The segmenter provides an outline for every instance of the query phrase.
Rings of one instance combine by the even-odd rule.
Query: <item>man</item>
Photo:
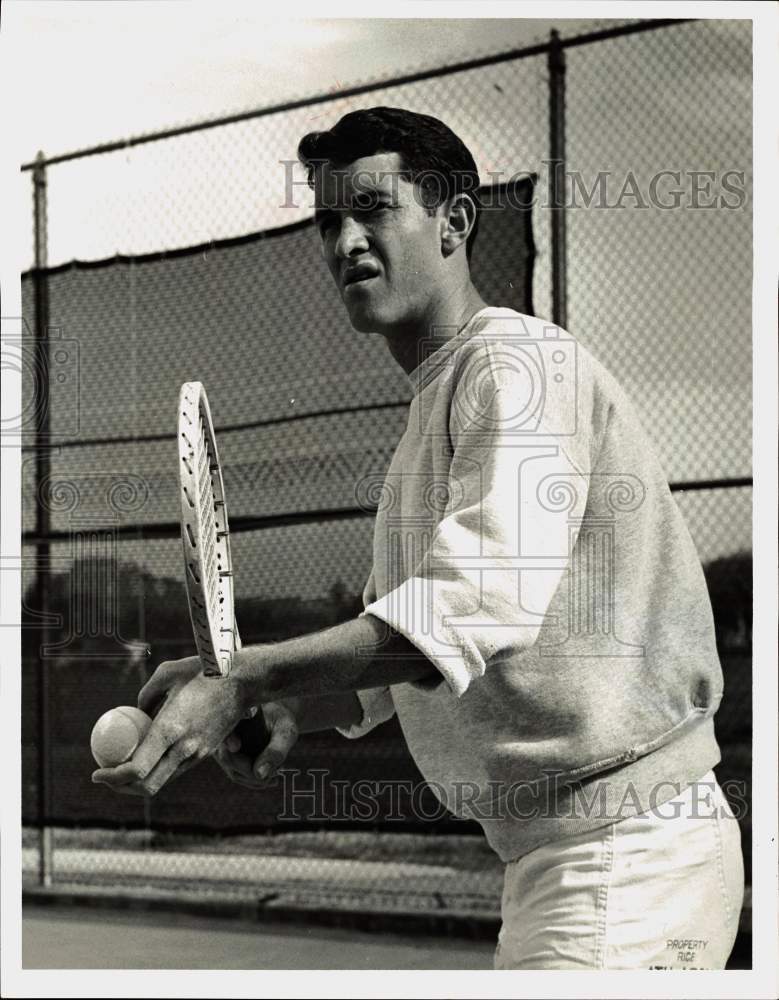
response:
[[[461,141],[437,119],[396,109],[377,108],[346,115],[331,131],[305,136],[298,152],[309,172],[323,252],[355,330],[382,336],[414,389],[408,424],[388,471],[376,521],[372,570],[361,616],[324,632],[238,652],[229,679],[204,678],[197,657],[161,665],[139,696],[139,706],[151,712],[166,698],[133,762],[95,775],[119,790],[154,794],[179,770],[214,752],[231,778],[252,785],[282,759],[298,731],[333,727],[356,738],[396,713],[419,769],[452,812],[478,821],[507,867],[497,968],[723,968],[735,937],[744,883],[738,829],[710,769],[720,760],[712,722],[723,689],[710,606],[698,554],[627,398],[607,371],[565,331],[508,309],[486,306],[470,280],[469,261],[479,217],[477,166]],[[250,706],[262,704],[272,731],[270,745],[254,763],[237,753],[233,727]]]

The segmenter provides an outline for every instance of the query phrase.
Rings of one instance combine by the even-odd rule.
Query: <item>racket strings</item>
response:
[[[201,385],[194,383],[183,387],[179,417],[182,503],[182,538],[184,543],[187,587],[191,616],[197,647],[206,673],[223,675],[229,671],[231,654],[240,643],[234,623],[232,575],[227,517],[220,469],[207,402]]]
[[[215,509],[215,497],[213,488],[211,467],[213,463],[210,445],[204,421],[201,414],[198,454],[197,459],[199,494],[199,506],[201,549],[201,559],[203,571],[205,594],[208,606],[209,617],[221,628],[222,610],[220,578],[221,561],[218,557],[217,540],[217,527]]]

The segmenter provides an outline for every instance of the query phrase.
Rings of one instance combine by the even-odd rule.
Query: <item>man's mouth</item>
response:
[[[350,285],[366,281],[378,275],[378,270],[374,265],[362,264],[350,268],[345,271],[342,278],[342,284],[344,288]]]

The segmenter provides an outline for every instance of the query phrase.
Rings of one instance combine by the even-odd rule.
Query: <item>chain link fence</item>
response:
[[[231,511],[239,620],[245,641],[275,641],[353,617],[370,568],[372,523],[359,484],[382,473],[405,426],[409,386],[380,343],[351,330],[316,248],[310,192],[294,159],[298,138],[357,108],[388,104],[434,115],[451,125],[473,152],[486,190],[499,185],[517,195],[500,212],[486,212],[474,253],[474,279],[488,301],[561,321],[614,373],[642,413],[707,571],[726,681],[726,699],[717,721],[724,756],[719,778],[742,781],[748,802],[751,753],[751,22],[599,23],[588,36],[540,42],[526,50],[384,81],[253,115],[40,162],[33,174],[39,243],[23,282],[24,323],[18,335],[25,407],[18,426],[23,453],[23,810],[27,877],[71,884],[237,895],[317,908],[326,896],[335,905],[390,909],[441,907],[496,915],[500,869],[471,826],[444,813],[420,777],[394,720],[355,744],[333,733],[302,737],[277,788],[248,797],[209,763],[185,775],[151,803],[111,795],[90,784],[89,729],[103,710],[133,701],[153,662],[191,652],[192,642],[180,565],[173,415],[179,384],[196,378],[206,382],[217,426]],[[38,832],[54,828],[54,852],[40,865]],[[373,808],[359,812],[357,794],[368,787]]]

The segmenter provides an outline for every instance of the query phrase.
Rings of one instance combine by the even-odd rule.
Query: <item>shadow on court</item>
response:
[[[285,925],[270,929],[267,924],[229,922],[176,914],[133,913],[75,907],[56,911],[26,905],[23,918],[23,968],[28,969],[258,969],[469,969],[478,970],[491,969],[494,945],[489,942],[369,933],[351,930]]]

